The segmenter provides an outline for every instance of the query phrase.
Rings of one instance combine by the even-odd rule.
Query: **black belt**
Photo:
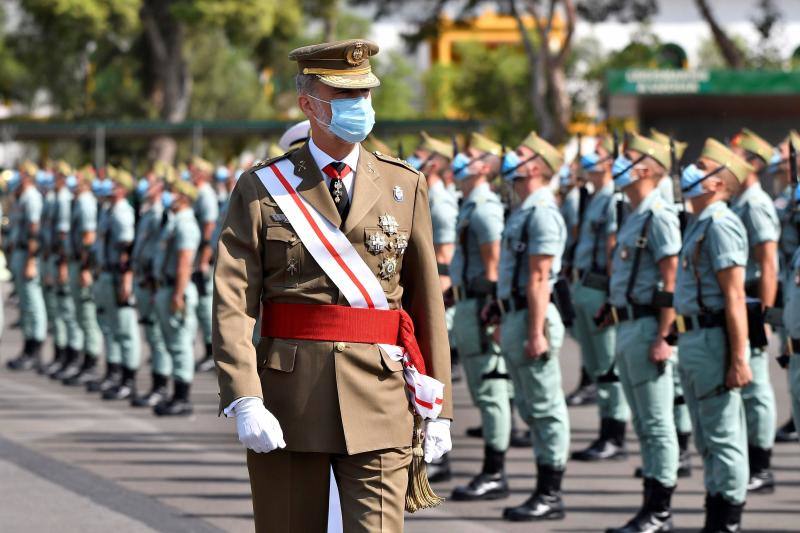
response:
[[[442,276],[449,276],[450,274],[450,265],[445,263],[438,263],[437,261],[437,266],[438,274]]]
[[[651,306],[636,304],[631,304],[631,305],[619,307],[611,307],[611,312],[613,320],[615,324],[631,320],[636,320],[647,317],[657,317],[659,314],[659,309]]]
[[[466,289],[461,286],[452,286],[454,299],[457,302],[468,299],[479,298],[484,298],[488,296],[493,296],[493,292],[479,291],[472,289]]]
[[[528,300],[527,296],[523,295],[518,295],[505,299],[499,299],[498,303],[500,307],[501,313],[505,314],[514,311],[526,309],[528,308]]]
[[[800,338],[791,338],[787,338],[789,351],[790,355],[800,355]]]
[[[698,329],[703,329],[719,327],[724,327],[726,324],[725,312],[721,311],[719,312],[685,316],[686,315],[677,315],[675,322],[676,328],[679,334]]]

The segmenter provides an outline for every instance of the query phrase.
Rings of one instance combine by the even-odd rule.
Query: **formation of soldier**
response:
[[[572,461],[602,461],[626,457],[625,430],[630,419],[642,449],[643,507],[616,532],[672,530],[671,498],[679,477],[690,476],[689,435],[702,456],[706,490],[706,531],[738,531],[746,494],[774,491],[770,459],[776,431],[775,397],[768,374],[767,346],[773,327],[780,339],[781,364],[789,369],[794,422],[800,422],[800,219],[795,150],[800,149],[800,136],[793,131],[777,148],[745,128],[726,145],[708,138],[695,162],[680,170],[685,145],[659,132],[597,138],[595,145],[566,163],[562,152],[532,131],[513,151],[476,132],[461,145],[422,133],[414,154],[403,163],[426,176],[434,245],[456,376],[461,367],[482,424],[470,432],[484,440],[484,464],[469,484],[454,489],[452,501],[500,499],[510,495],[503,462],[509,445],[532,446],[538,483],[527,500],[503,511],[503,519],[515,521],[559,519],[566,513],[560,489],[569,458],[570,424],[558,358],[565,336],[570,333],[579,345],[585,384],[595,386],[600,433],[588,448],[572,453]],[[227,199],[243,170],[194,159],[183,170],[156,163],[138,182],[128,171],[111,167],[73,169],[64,161],[40,168],[28,161],[2,174],[12,207],[3,243],[19,301],[24,344],[22,353],[6,365],[12,370],[33,370],[70,386],[81,386],[107,400],[124,400],[162,416],[191,414],[190,390],[195,371],[212,371],[212,275],[217,241],[227,212]],[[289,129],[272,156],[308,145],[308,121]],[[136,390],[136,376],[142,365],[141,326],[150,352],[151,388],[146,394]],[[448,455],[427,465],[431,482],[450,479]],[[780,182],[780,194],[773,200],[760,185],[768,174]],[[43,346],[49,331],[55,348],[52,359],[43,356]],[[513,427],[514,409],[530,428],[528,434]],[[194,361],[198,328],[206,353]],[[366,242],[369,253],[382,252],[386,242]],[[298,266],[288,258],[285,275],[292,278]],[[393,193],[401,203],[403,189]]]

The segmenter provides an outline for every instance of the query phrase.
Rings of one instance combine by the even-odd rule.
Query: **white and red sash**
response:
[[[339,289],[352,307],[370,309],[378,311],[389,311],[389,305],[380,282],[343,232],[324,217],[296,191],[302,179],[294,174],[294,166],[290,160],[282,159],[269,166],[256,171],[257,176],[285,215],[305,247],[323,270]],[[392,344],[379,344],[394,360],[402,360],[409,399],[417,414],[428,419],[436,419],[441,411],[445,384],[425,374],[425,365],[415,345],[413,350],[406,343],[406,348]],[[406,316],[407,326],[413,328],[405,312],[399,311]]]

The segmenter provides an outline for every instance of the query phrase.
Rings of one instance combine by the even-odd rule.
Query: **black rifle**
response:
[[[616,210],[617,228],[621,228],[624,216],[624,195],[621,190],[617,190],[617,197],[615,206]],[[612,131],[613,144],[612,153],[613,160],[616,160],[619,155],[620,148],[619,147],[619,140],[616,131]]]
[[[399,142],[398,140],[398,158],[401,159],[405,159],[404,152],[403,144],[401,139]]]
[[[673,186],[674,202],[681,205],[678,215],[681,235],[683,235],[688,224],[688,214],[684,197],[681,189],[680,178],[681,169],[679,167],[679,163],[676,151],[675,140],[671,135],[669,142],[670,152],[670,170]]]

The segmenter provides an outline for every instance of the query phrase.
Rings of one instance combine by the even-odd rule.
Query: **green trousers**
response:
[[[795,427],[800,427],[800,355],[792,355],[790,361],[788,372],[788,376],[791,400],[792,404],[792,413],[795,424]]]
[[[650,316],[636,320],[623,322],[618,326],[616,336],[616,360],[621,384],[632,413],[632,425],[640,441],[643,477],[657,480],[664,486],[671,487],[676,485],[679,450],[673,412],[675,407],[674,400],[673,362],[669,361],[661,371],[649,358],[650,347],[658,334],[658,321]]]
[[[766,349],[751,349],[750,367],[752,371],[753,381],[741,390],[745,409],[749,445],[770,450],[773,446],[776,430],[776,409],[775,396],[769,375],[769,356]]]
[[[536,359],[527,358],[525,347],[528,338],[529,318],[527,309],[504,314],[501,332],[501,345],[514,386],[516,404],[520,415],[530,428],[534,456],[537,463],[563,469],[567,462],[570,440],[570,428],[568,414],[562,386],[561,374],[558,356],[564,339],[565,329],[557,309],[552,303],[548,306],[545,323],[545,334],[550,345],[548,356]]]
[[[55,281],[55,265],[51,258],[46,259],[40,259],[39,264],[42,269],[42,291],[48,324],[47,328],[48,332],[53,338],[54,345],[59,348],[64,348],[67,344],[67,333],[65,324],[62,318],[58,312],[58,305]]]
[[[599,330],[595,325],[593,319],[596,313],[606,301],[606,295],[603,291],[583,286],[581,282],[577,282],[573,288],[573,298],[576,316],[573,327],[573,334],[581,349],[582,362],[593,381],[597,383],[598,395],[598,406],[601,419],[608,418],[626,422],[629,416],[629,411],[620,382],[603,382],[597,380],[602,376],[606,376],[614,365],[616,327],[610,327]]]
[[[213,271],[205,281],[204,286],[204,295],[199,295],[199,288],[198,290],[197,317],[201,329],[203,333],[203,340],[206,345],[211,343],[212,327],[211,328],[212,318],[213,288]]]
[[[480,412],[484,442],[496,451],[506,451],[509,445],[511,425],[511,411],[510,402],[513,395],[510,379],[496,376],[507,375],[506,364],[498,346],[482,332],[482,327],[478,319],[479,303],[478,299],[467,299],[456,303],[453,319],[454,324],[452,332],[454,344],[458,350],[472,400]]]
[[[25,279],[24,271],[28,253],[24,250],[15,250],[12,255],[11,268],[17,293],[19,297],[21,316],[21,325],[24,338],[44,342],[47,331],[47,318],[46,309],[42,286],[42,265],[39,261],[39,270],[34,278],[30,280]]]
[[[166,348],[172,362],[172,377],[187,383],[191,383],[194,375],[194,341],[197,330],[197,314],[198,297],[196,287],[190,281],[187,285],[184,295],[185,306],[183,311],[174,314],[171,309],[171,302],[173,291],[171,287],[160,287],[156,293],[156,309]]]
[[[108,273],[103,272],[99,274],[93,285],[93,293],[97,308],[97,321],[103,336],[105,352],[106,362],[110,364],[122,364],[122,359],[121,348],[114,335],[112,322],[113,320],[113,307],[115,307],[116,295],[116,291],[113,284],[112,276]]]
[[[167,351],[155,305],[155,291],[136,282],[134,289],[136,304],[140,319],[144,329],[145,337],[150,351],[152,372],[169,377],[172,373],[172,361]]]
[[[89,357],[99,357],[102,347],[102,337],[98,322],[96,305],[93,294],[92,286],[86,287],[81,287],[80,280],[80,267],[78,262],[70,262],[68,266],[70,281],[70,291],[75,311],[75,315],[78,326],[73,333],[74,348],[85,351]]]
[[[721,496],[733,503],[744,503],[749,472],[745,412],[740,389],[725,390],[724,385],[727,366],[725,348],[727,341],[723,328],[705,328],[687,332],[679,336],[679,368],[685,396],[691,417],[696,448],[703,459],[705,487],[708,493]]]
[[[678,359],[679,357],[677,349],[674,349],[673,354],[674,363],[671,366],[672,375],[674,390],[675,404],[673,410],[673,416],[676,429],[679,434],[689,434],[692,432],[691,419],[683,391],[682,384],[680,380]]]
[[[58,265],[56,257],[52,257],[48,262],[48,276],[53,285],[46,290],[45,297],[48,316],[52,325],[52,331],[55,346],[61,348],[69,347],[79,351],[82,347],[82,333],[77,321],[75,305],[72,296],[68,279],[66,285],[59,285],[58,280]]]
[[[119,363],[131,370],[138,370],[141,359],[141,344],[136,310],[131,302],[122,304],[118,301],[117,294],[118,290],[114,283],[113,274],[104,271],[99,277],[97,285],[103,287],[102,305],[104,309],[104,319],[108,329],[106,334],[107,346],[111,346],[114,352],[108,352],[108,362]],[[96,295],[100,303],[100,295]]]

